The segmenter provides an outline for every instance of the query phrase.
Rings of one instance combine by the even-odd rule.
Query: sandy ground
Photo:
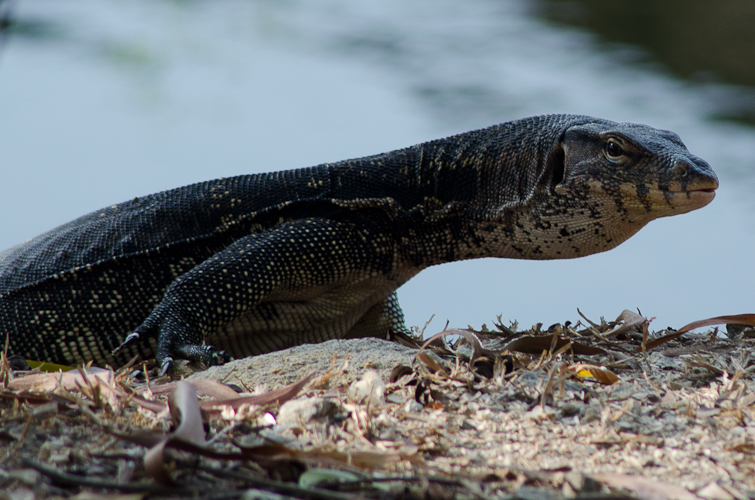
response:
[[[7,370],[0,410],[0,499],[63,497],[106,498],[116,493],[134,498],[276,498],[277,494],[293,498],[711,498],[732,499],[755,498],[755,341],[750,330],[731,332],[731,338],[713,332],[686,335],[655,346],[652,341],[670,333],[665,331],[643,337],[642,322],[620,331],[621,325],[603,322],[595,325],[519,331],[499,325],[495,332],[466,332],[451,346],[433,345],[423,350],[377,339],[331,341],[240,360],[193,374],[185,379],[191,386],[152,379],[149,386],[123,373],[102,372],[96,376],[42,374],[11,377]],[[164,402],[172,391],[170,410]]]

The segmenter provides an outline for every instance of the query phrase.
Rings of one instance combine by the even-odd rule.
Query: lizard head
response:
[[[626,240],[653,219],[687,212],[703,207],[713,200],[718,184],[717,176],[705,161],[691,154],[676,134],[642,125],[619,123],[584,117],[583,121],[569,126],[555,143],[550,145],[545,156],[543,187],[533,198],[527,210],[510,213],[507,220],[505,209],[501,220],[516,242],[515,257],[532,259],[573,258],[609,250]]]
[[[636,124],[620,123],[585,116],[563,115],[545,115],[508,123],[482,131],[487,139],[472,156],[474,161],[468,163],[478,172],[477,197],[467,213],[470,220],[478,219],[479,223],[470,225],[481,250],[474,248],[467,255],[528,259],[562,259],[580,257],[612,249],[625,241],[653,219],[684,213],[703,207],[713,200],[718,184],[717,176],[706,162],[690,153],[676,133]],[[455,188],[468,191],[466,183],[447,183]]]
[[[713,200],[718,184],[717,176],[707,162],[690,153],[678,135],[670,131],[660,130],[643,125],[597,121],[571,127],[566,130],[563,139],[563,174],[554,191],[566,194],[569,190],[588,191],[591,197],[609,204],[629,223],[643,225],[653,219],[687,212],[703,207]]]

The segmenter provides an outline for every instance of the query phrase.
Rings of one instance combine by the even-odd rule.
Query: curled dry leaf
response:
[[[165,449],[169,440],[165,439],[147,451],[144,457],[144,465],[146,473],[158,482],[162,484],[170,485],[174,484],[172,479],[165,466]]]
[[[649,341],[645,343],[644,348],[645,350],[649,350],[655,348],[679,337],[685,333],[681,331],[677,331],[677,332],[658,338]],[[639,346],[634,352],[643,352],[643,346]]]
[[[626,333],[633,331],[642,331],[638,327],[644,323],[649,321],[638,313],[629,310],[625,310],[616,318],[616,323],[622,323],[620,326],[611,331],[605,333],[604,336],[611,337]]]
[[[461,329],[451,329],[449,330],[445,330],[434,335],[422,344],[420,352],[436,342],[439,339],[449,335],[458,335],[464,338],[472,347],[473,353],[469,363],[473,363],[476,358],[483,356],[495,357],[495,353],[483,347],[481,342],[475,333],[469,330]]]
[[[228,454],[216,453],[206,447],[205,437],[200,408],[207,408],[208,416],[219,416],[224,407],[238,408],[245,404],[252,405],[260,405],[285,402],[293,397],[312,379],[313,373],[294,384],[261,395],[214,400],[210,401],[198,402],[195,386],[187,381],[181,381],[170,385],[175,390],[169,399],[171,415],[178,428],[171,436],[161,432],[143,431],[126,435],[114,432],[112,434],[125,440],[151,448],[145,456],[145,468],[152,477],[164,484],[173,484],[164,466],[165,461],[164,452],[167,447],[201,454],[210,457],[224,459],[242,459],[241,454]],[[163,405],[158,402],[150,402],[156,405]]]
[[[657,347],[677,338],[690,331],[699,327],[723,324],[727,324],[747,326],[755,326],[755,314],[740,314],[742,315],[725,316],[721,316],[693,322],[688,324],[671,334],[647,342],[646,349],[651,349]]]
[[[698,321],[693,322],[679,329],[676,333],[685,333],[698,327],[722,324],[729,324],[747,326],[755,326],[755,314],[739,314],[741,315],[721,316]]]
[[[403,377],[408,375],[412,375],[414,372],[411,367],[404,365],[399,364],[394,367],[391,372],[389,378],[389,383],[395,383],[399,381]]]
[[[175,432],[169,435],[157,432],[143,432],[128,436],[118,435],[124,439],[151,447],[144,456],[145,469],[149,475],[162,484],[174,484],[166,468],[166,450],[171,448],[188,451],[211,457],[226,459],[242,459],[243,455],[217,453],[207,448],[204,428],[195,385],[184,380],[171,385],[173,391],[169,397],[169,408],[174,423],[177,427]],[[292,398],[310,381],[314,374],[312,373],[296,383],[265,394],[245,397],[235,397],[236,393],[224,386],[219,388],[216,382],[200,383],[203,392],[230,395],[232,391],[234,397],[203,402],[202,407],[208,408],[210,414],[219,415],[223,407],[231,407],[237,409],[243,405],[263,405],[273,403],[281,403]]]
[[[205,437],[205,433],[197,396],[196,390],[192,384],[182,381],[177,384],[175,391],[169,397],[169,403],[170,411],[174,424],[178,426],[172,436],[201,446],[206,443]]]
[[[176,431],[151,449],[146,452],[144,459],[144,464],[146,472],[157,481],[164,484],[172,484],[173,482],[165,466],[165,450],[172,440],[178,440],[193,444],[203,448],[206,444],[205,434],[195,387],[184,381],[179,381],[169,399],[170,412],[174,422],[177,426]]]
[[[184,381],[195,387],[198,396],[203,396],[215,399],[230,399],[238,397],[238,393],[226,385],[210,379],[195,378],[197,379],[187,379]],[[169,394],[174,391],[179,381],[151,386],[150,390],[154,395]]]
[[[261,406],[274,403],[281,404],[294,398],[306,385],[313,377],[316,373],[312,372],[297,382],[281,388],[259,395],[236,397],[225,399],[218,399],[210,401],[204,401],[200,403],[200,407],[207,412],[210,417],[215,417],[220,415],[224,407],[230,407],[237,411],[242,405]]]
[[[422,363],[427,366],[431,373],[447,376],[449,372],[424,351],[430,345],[437,345],[442,338],[448,335],[459,335],[467,341],[473,349],[469,361],[469,365],[476,374],[487,378],[491,378],[498,374],[510,373],[513,369],[513,362],[510,356],[501,356],[498,352],[485,348],[474,331],[461,329],[449,329],[436,334],[425,342],[415,356]],[[391,381],[397,380],[392,372]],[[448,351],[444,347],[444,353]]]

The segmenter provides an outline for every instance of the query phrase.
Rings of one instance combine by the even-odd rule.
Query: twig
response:
[[[432,321],[433,320],[435,315],[433,313],[429,319],[428,319],[423,327],[419,332],[419,337],[420,339],[424,338],[424,333],[426,329]]]
[[[63,485],[80,486],[87,486],[106,489],[113,489],[130,492],[145,492],[163,494],[191,494],[200,491],[209,491],[214,488],[183,487],[179,486],[167,486],[150,483],[136,484],[138,483],[120,483],[109,481],[78,476],[61,472],[56,469],[49,467],[31,459],[23,458],[22,461],[23,465],[34,469],[58,483]]]
[[[332,486],[342,488],[359,484],[364,483],[400,482],[416,482],[425,481],[440,484],[445,486],[464,487],[463,483],[455,479],[451,479],[439,477],[427,476],[411,476],[407,477],[397,476],[390,476],[386,477],[381,477],[365,478],[349,481],[342,481]]]
[[[329,485],[334,488],[344,489],[364,483],[379,483],[392,482],[409,483],[422,482],[433,483],[448,487],[462,488],[469,494],[476,498],[487,498],[473,491],[462,481],[454,479],[434,476],[411,476],[407,477],[395,476],[387,476],[389,477],[365,478],[350,481],[345,481]]]
[[[270,491],[293,496],[297,498],[317,500],[351,500],[354,498],[353,494],[344,494],[325,489],[309,487],[307,488],[302,488],[292,483],[286,483],[279,481],[254,477],[243,473],[222,469],[207,467],[200,467],[200,469],[206,472],[241,480],[266,491]]]
[[[608,341],[599,331],[599,325],[596,324],[589,319],[577,308],[578,313],[584,320],[588,322],[587,328],[598,338],[603,341]]]
[[[15,443],[4,457],[0,457],[0,464],[10,459],[16,455],[20,450],[22,446],[34,419],[33,413],[26,416],[26,422],[21,434],[17,442]]]

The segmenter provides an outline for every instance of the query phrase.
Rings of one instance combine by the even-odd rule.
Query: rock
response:
[[[324,418],[332,415],[336,412],[338,405],[329,399],[318,397],[308,398],[304,397],[284,403],[279,410],[277,420],[277,425],[285,426],[290,425],[305,424],[312,420]]]
[[[369,370],[363,376],[361,380],[353,382],[349,388],[349,395],[356,403],[363,404],[368,404],[373,407],[385,405],[385,384],[376,370]]]
[[[321,343],[300,345],[284,350],[240,359],[193,374],[189,378],[211,379],[227,384],[231,383],[239,386],[250,392],[261,386],[265,390],[276,389],[300,380],[313,371],[316,378],[327,373],[335,354],[336,359],[332,371],[336,372],[342,367],[348,355],[348,363],[344,372],[329,379],[325,387],[335,387],[346,386],[369,370],[376,370],[382,380],[388,380],[391,371],[397,364],[411,365],[417,350],[394,342],[373,338],[334,340]]]

